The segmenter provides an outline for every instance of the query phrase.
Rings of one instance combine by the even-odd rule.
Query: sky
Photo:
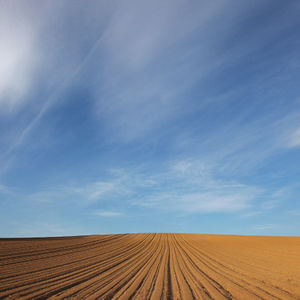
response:
[[[256,0],[247,1],[219,0],[133,0],[81,1],[73,0],[51,1],[0,1],[0,237],[28,237],[153,232],[172,232],[249,235],[300,235],[300,1]]]

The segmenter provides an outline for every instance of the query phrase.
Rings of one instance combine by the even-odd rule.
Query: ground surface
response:
[[[255,237],[188,234],[129,234],[127,235],[112,235],[54,238],[20,239],[0,239],[0,299],[151,299],[300,299],[300,237]]]

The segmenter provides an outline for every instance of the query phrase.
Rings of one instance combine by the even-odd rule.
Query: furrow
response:
[[[223,236],[191,234],[148,234],[109,235],[77,237],[22,239],[0,239],[0,299],[117,299],[184,300],[207,299],[300,299],[300,238]]]
[[[188,248],[190,251],[191,260],[195,262],[198,261],[203,265],[203,269],[207,269],[207,272],[212,273],[212,275],[216,276],[216,281],[210,277],[210,280],[214,282],[219,285],[221,282],[225,281],[230,282],[237,286],[242,290],[244,290],[243,294],[244,293],[248,292],[252,294],[252,297],[258,297],[256,298],[264,297],[268,297],[272,296],[275,299],[279,299],[275,295],[269,292],[264,289],[257,286],[258,284],[261,285],[261,281],[257,281],[255,285],[251,284],[251,281],[256,280],[245,275],[240,273],[235,272],[228,268],[223,268],[219,266],[212,263],[216,261],[212,259],[207,255],[201,253],[194,247],[185,246],[186,251]],[[184,243],[181,244],[184,245]]]

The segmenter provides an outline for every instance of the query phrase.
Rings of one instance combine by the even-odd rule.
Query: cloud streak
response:
[[[132,202],[136,205],[138,205],[171,211],[179,211],[187,213],[206,213],[221,212],[225,213],[244,210],[251,207],[256,197],[260,196],[263,192],[260,188],[246,185],[233,181],[226,181],[222,179],[216,179],[210,167],[198,161],[177,161],[163,172],[153,175],[152,180],[156,183],[144,192],[143,196],[136,197]]]
[[[36,46],[38,31],[35,27],[35,22],[32,14],[27,9],[23,10],[27,6],[20,3],[20,8],[11,3],[2,3],[0,16],[1,20],[0,31],[1,31],[0,50],[0,110],[1,114],[5,113],[10,113],[15,110],[24,105],[27,99],[27,95],[32,87],[34,78],[37,74],[35,73],[39,63],[40,55],[39,50]],[[18,18],[18,22],[16,22],[16,17]]]
[[[94,215],[101,217],[118,217],[123,215],[122,213],[109,211],[97,211],[99,212],[95,212]]]
[[[300,129],[295,130],[291,135],[290,133],[289,137],[288,146],[292,148],[293,147],[299,147],[300,145]]]
[[[143,137],[177,117],[182,110],[184,93],[202,77],[207,73],[208,64],[204,62],[207,54],[215,46],[211,39],[207,39],[207,35],[202,36],[207,26],[212,23],[223,7],[220,1],[217,7],[212,4],[201,3],[187,9],[185,4],[179,0],[171,3],[152,2],[142,6],[139,2],[132,1],[132,5],[120,5],[116,11],[99,44],[99,52],[104,53],[105,61],[101,63],[102,67],[96,84],[100,87],[96,95],[96,103],[99,118],[105,121],[108,130],[112,130],[121,141],[126,142]],[[189,42],[191,37],[198,30],[204,43],[202,48],[198,49],[200,43],[189,48],[182,46]],[[199,64],[199,59],[204,65]]]

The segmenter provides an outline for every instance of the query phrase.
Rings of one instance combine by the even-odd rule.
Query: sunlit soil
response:
[[[0,299],[163,299],[300,299],[300,237],[265,237],[188,234],[128,234],[126,235],[106,235],[56,238],[16,239],[0,239]]]

